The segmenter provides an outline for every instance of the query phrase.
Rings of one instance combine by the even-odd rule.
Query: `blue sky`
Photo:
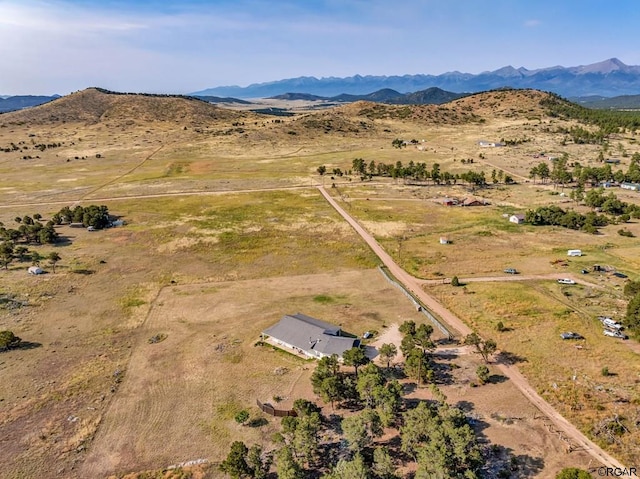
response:
[[[171,1],[149,0],[0,0],[0,94],[64,94],[91,86],[130,92],[186,93],[222,85],[245,85],[301,76],[399,75],[421,73],[438,74],[450,71],[477,73],[509,65],[533,69],[556,65],[571,66],[593,63],[615,57],[630,65],[640,65],[640,44],[637,40],[640,16],[637,0],[269,0],[199,0]]]

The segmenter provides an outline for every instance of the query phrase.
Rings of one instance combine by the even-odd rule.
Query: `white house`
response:
[[[514,214],[509,217],[509,221],[516,224],[521,224],[525,222],[525,215],[523,214]]]

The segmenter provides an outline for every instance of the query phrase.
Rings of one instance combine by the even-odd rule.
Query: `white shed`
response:
[[[582,254],[581,250],[577,249],[570,249],[572,250],[568,250],[567,255],[573,257],[578,257],[582,256]]]
[[[36,266],[32,266],[28,268],[28,273],[30,274],[37,275],[42,274],[45,272],[40,267]]]

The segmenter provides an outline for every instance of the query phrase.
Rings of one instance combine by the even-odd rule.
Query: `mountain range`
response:
[[[592,96],[594,95],[607,97],[640,94],[640,66],[630,66],[615,58],[592,64],[572,67],[556,66],[532,70],[507,66],[494,71],[489,71],[478,74],[463,73],[456,71],[437,75],[363,76],[317,78],[313,77],[300,77],[269,82],[252,84],[246,87],[234,86],[222,86],[191,93],[195,96],[217,96],[241,98],[263,98],[286,94],[290,92],[303,93],[325,97],[332,97],[343,94],[360,95],[384,89],[391,89],[400,92],[414,92],[434,87],[454,92],[465,92],[470,93],[507,87],[516,88],[530,88],[553,92],[566,97]]]
[[[14,96],[0,97],[0,113],[12,111],[34,106],[59,98],[59,95],[45,96],[22,95],[20,96]]]
[[[356,95],[343,93],[339,95],[331,97],[325,97],[311,94],[301,93],[287,93],[270,97],[271,99],[286,100],[325,101],[345,103],[359,101],[367,101],[391,104],[442,104],[466,96],[466,94],[455,93],[446,91],[436,87],[432,87],[427,89],[411,93],[403,94],[395,90],[387,88],[378,90],[372,93]],[[205,99],[206,97],[198,97]]]

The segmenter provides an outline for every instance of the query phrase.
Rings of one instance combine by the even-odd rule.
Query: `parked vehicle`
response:
[[[508,268],[504,270],[504,273],[511,274],[518,274],[518,271],[514,268]]]
[[[620,331],[614,330],[606,329],[602,331],[604,335],[621,339],[625,340],[628,339],[628,336]]]
[[[589,273],[588,270],[584,269],[582,269],[581,272],[581,274],[587,274]]]
[[[568,278],[562,278],[557,280],[557,282],[560,284],[574,285],[577,283],[573,280]]]
[[[602,320],[603,325],[607,328],[615,330],[622,330],[624,327],[621,323],[617,322],[610,318],[606,318]]]
[[[578,340],[583,339],[585,338],[581,335],[577,333],[573,332],[565,332],[560,335],[563,340]]]
[[[614,272],[613,275],[619,278],[627,278],[629,277],[625,274],[620,272]]]

